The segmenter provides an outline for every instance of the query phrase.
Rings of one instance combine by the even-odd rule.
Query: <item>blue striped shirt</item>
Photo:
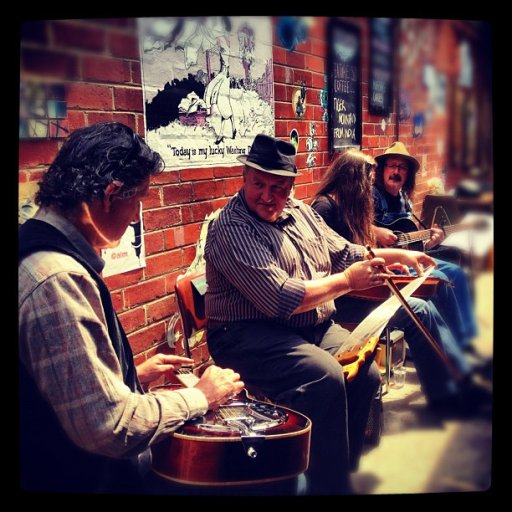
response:
[[[328,227],[323,220],[311,207],[300,201],[289,198],[280,218],[274,223],[263,221],[249,210],[242,189],[224,208],[217,219],[210,226],[205,247],[206,275],[208,286],[206,297],[206,314],[209,319],[221,322],[260,319],[270,320],[294,327],[312,326],[326,321],[335,311],[334,301],[329,301],[312,310],[298,314],[292,313],[301,304],[305,291],[304,281],[322,278],[343,270],[355,262],[363,259],[365,250],[362,246],[350,243]]]

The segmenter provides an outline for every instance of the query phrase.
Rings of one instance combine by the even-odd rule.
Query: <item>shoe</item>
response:
[[[434,412],[449,417],[461,417],[465,418],[490,414],[492,411],[492,388],[491,384],[478,376],[470,375],[460,384],[460,393],[444,397],[440,399],[430,400],[428,404],[429,409]]]

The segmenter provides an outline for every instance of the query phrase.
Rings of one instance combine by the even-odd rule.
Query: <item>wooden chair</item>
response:
[[[181,319],[183,331],[182,343],[184,352],[187,357],[194,359],[194,369],[201,373],[205,368],[214,363],[209,352],[206,340],[207,328],[207,318],[205,314],[205,307],[204,298],[206,291],[206,279],[205,272],[199,272],[182,275],[178,277],[175,286],[175,290],[179,312]]]

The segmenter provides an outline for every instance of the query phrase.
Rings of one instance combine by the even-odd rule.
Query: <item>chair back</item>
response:
[[[178,276],[175,286],[175,290],[179,311],[181,317],[183,330],[184,347],[187,357],[191,357],[191,349],[201,341],[206,333],[207,319],[205,313],[205,305],[204,296],[206,292],[206,276],[204,271]]]

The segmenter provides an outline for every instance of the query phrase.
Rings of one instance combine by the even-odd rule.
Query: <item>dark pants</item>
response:
[[[357,466],[363,443],[371,402],[380,385],[380,376],[377,366],[368,360],[360,369],[357,378],[350,384],[346,383],[340,365],[332,356],[347,338],[349,332],[330,321],[311,328],[293,328],[262,320],[234,322],[208,331],[208,344],[211,355],[219,366],[232,368],[240,373],[245,383],[256,387],[275,402],[300,412],[312,420],[310,464],[307,474],[308,484],[308,494],[342,494],[351,492],[349,470]]]

